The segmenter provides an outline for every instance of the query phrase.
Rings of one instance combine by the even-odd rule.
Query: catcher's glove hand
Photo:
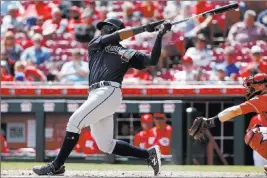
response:
[[[202,117],[197,117],[194,121],[192,126],[189,130],[189,135],[193,137],[194,137],[194,139],[198,141],[200,140],[204,140],[205,138],[205,130],[206,130],[215,126],[214,123],[214,121],[201,116]]]

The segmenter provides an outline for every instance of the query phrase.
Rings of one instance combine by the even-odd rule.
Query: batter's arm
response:
[[[161,53],[162,41],[162,37],[161,35],[157,35],[156,40],[153,47],[151,54],[147,54],[139,52],[136,52],[136,53],[131,61],[133,67],[137,69],[142,69],[146,67],[153,66],[157,65],[157,64],[159,61]]]
[[[117,43],[121,41],[129,38],[138,34],[142,33],[146,31],[148,32],[152,32],[155,31],[155,28],[162,23],[164,22],[162,21],[158,21],[160,22],[156,22],[141,26],[137,27],[133,27],[128,29],[122,29],[111,34],[103,35],[92,40],[89,44],[89,49],[92,50],[97,50],[101,47],[108,46],[106,45]]]

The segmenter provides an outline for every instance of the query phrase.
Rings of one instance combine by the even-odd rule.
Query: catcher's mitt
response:
[[[201,140],[205,139],[205,130],[210,129],[208,128],[214,127],[214,122],[213,124],[212,120],[208,120],[207,118],[200,116],[202,117],[197,117],[194,121],[192,126],[189,130],[189,135],[193,137],[194,137],[194,139],[198,141]]]

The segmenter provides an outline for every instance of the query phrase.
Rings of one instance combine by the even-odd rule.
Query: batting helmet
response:
[[[103,21],[98,23],[97,24],[96,26],[98,30],[101,30],[104,25],[111,25],[115,27],[117,31],[118,30],[125,28],[125,27],[122,21],[116,18],[108,18]]]

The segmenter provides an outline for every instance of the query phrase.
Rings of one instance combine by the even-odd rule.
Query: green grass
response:
[[[162,167],[163,172],[164,171],[186,171],[213,172],[242,172],[253,173],[262,173],[263,169],[262,167],[246,166],[182,166],[170,165],[166,165]],[[101,164],[79,163],[66,163],[65,165],[67,170],[96,170],[103,171],[112,170],[131,171],[136,170],[140,171],[144,171],[151,170],[145,165],[134,165],[112,164]],[[26,162],[1,162],[1,170],[30,170],[33,166],[40,165],[44,165],[44,163]]]

